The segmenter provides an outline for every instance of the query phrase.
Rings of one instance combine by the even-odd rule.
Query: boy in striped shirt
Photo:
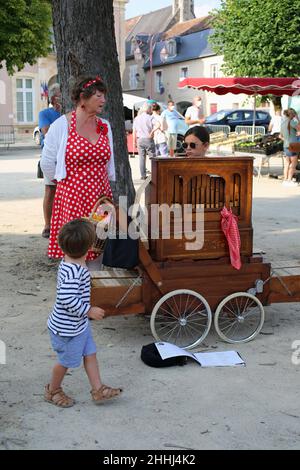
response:
[[[90,305],[90,275],[85,263],[86,254],[93,244],[95,236],[94,226],[89,222],[81,219],[75,219],[62,227],[59,233],[58,240],[59,245],[65,255],[60,264],[58,272],[56,302],[47,322],[49,330],[52,346],[58,357],[58,362],[53,366],[51,382],[45,386],[44,397],[46,401],[61,407],[72,407],[75,401],[65,394],[61,385],[68,368],[80,367],[83,356],[84,367],[92,388],[91,393],[93,402],[97,404],[117,396],[121,393],[122,389],[109,387],[101,382],[98,364],[96,356],[96,346],[93,339],[88,319],[99,320],[103,319],[105,313],[103,309]]]

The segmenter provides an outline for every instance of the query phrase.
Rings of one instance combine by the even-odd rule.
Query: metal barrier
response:
[[[226,125],[212,125],[206,124],[205,126],[211,133],[222,132],[226,134],[227,136],[230,132],[230,127]]]
[[[8,146],[6,147],[9,148],[9,145],[15,143],[15,136],[14,127],[10,125],[0,125],[0,145]]]
[[[253,127],[251,126],[236,126],[235,128],[235,132],[238,134],[244,132],[250,136],[252,136],[253,132]],[[261,126],[255,126],[254,129],[254,134],[260,134],[265,135],[266,132],[265,127]]]

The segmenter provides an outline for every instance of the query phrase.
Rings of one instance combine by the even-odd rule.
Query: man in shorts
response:
[[[177,131],[179,119],[179,115],[175,109],[175,104],[172,100],[168,101],[168,106],[166,110],[161,114],[162,125],[162,129],[167,132],[167,141],[170,157],[174,157],[175,152],[177,145]]]

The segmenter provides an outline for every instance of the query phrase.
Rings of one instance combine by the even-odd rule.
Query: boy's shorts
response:
[[[68,368],[75,368],[80,366],[81,364],[82,357],[91,355],[97,352],[96,346],[91,333],[90,325],[83,331],[83,332],[76,336],[70,337],[66,336],[62,336],[55,334],[50,330],[49,331],[52,346],[58,357],[58,361],[61,366]]]

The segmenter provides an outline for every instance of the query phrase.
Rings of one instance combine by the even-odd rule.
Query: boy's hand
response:
[[[101,320],[103,319],[105,315],[105,312],[102,308],[98,307],[91,307],[87,314],[88,318],[95,320]]]

